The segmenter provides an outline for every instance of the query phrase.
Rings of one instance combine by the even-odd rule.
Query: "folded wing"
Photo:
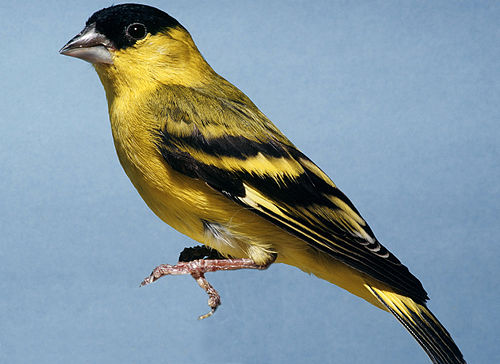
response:
[[[197,94],[197,98],[206,97],[203,103],[212,111],[203,120],[186,105],[174,105],[171,110],[166,110],[164,127],[156,131],[158,149],[167,163],[176,170],[190,177],[200,179],[225,196],[336,259],[392,287],[398,292],[412,298],[418,303],[425,303],[428,297],[421,284],[395,256],[379,243],[370,228],[350,201],[318,167],[302,153],[253,105]]]

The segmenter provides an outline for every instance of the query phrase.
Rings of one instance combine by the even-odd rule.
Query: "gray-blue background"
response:
[[[119,166],[113,147],[103,89],[90,64],[58,55],[57,50],[80,30],[93,11],[111,5],[109,1],[61,2],[1,2],[1,45],[0,152],[0,363],[368,363],[427,363],[427,357],[407,332],[388,314],[330,284],[287,266],[277,265],[264,272],[248,271],[209,274],[208,278],[222,294],[223,304],[215,316],[199,323],[195,317],[207,311],[206,296],[190,277],[170,277],[143,289],[137,285],[158,263],[174,263],[183,247],[194,244],[159,220],[146,207]],[[495,1],[402,2],[288,1],[151,1],[178,19],[189,30],[205,57],[215,70],[242,89],[309,157],[323,168],[358,207],[379,238],[422,280],[431,297],[430,307],[454,336],[470,363],[499,363],[499,211],[500,5]]]

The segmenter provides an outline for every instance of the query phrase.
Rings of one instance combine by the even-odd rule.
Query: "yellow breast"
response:
[[[277,262],[290,264],[340,286],[382,308],[376,299],[364,286],[364,279],[358,272],[320,252],[309,247],[306,243],[212,189],[204,181],[186,176],[172,169],[163,158],[155,143],[156,133],[164,126],[162,121],[147,108],[150,96],[155,90],[153,83],[140,83],[130,86],[118,88],[116,78],[111,85],[109,74],[105,74],[96,67],[106,91],[113,137],[120,163],[133,184],[146,203],[157,216],[175,229],[196,241],[211,247],[226,255],[253,259],[258,264],[267,264],[278,254]],[[106,72],[112,72],[112,68],[108,68]]]

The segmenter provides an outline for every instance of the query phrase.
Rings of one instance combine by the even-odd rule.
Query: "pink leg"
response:
[[[141,286],[147,285],[166,275],[179,275],[190,274],[197,282],[199,286],[205,290],[209,297],[208,304],[212,310],[208,313],[199,317],[199,319],[203,319],[212,315],[221,303],[220,296],[210,283],[206,279],[204,275],[207,272],[213,272],[221,270],[256,269],[267,269],[271,263],[267,265],[258,265],[251,259],[241,258],[243,259],[217,259],[213,260],[209,259],[206,260],[202,259],[185,262],[180,262],[175,265],[162,264],[154,269],[150,276],[146,278],[142,281]]]

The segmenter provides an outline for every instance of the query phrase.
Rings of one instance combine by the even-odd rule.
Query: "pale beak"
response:
[[[110,50],[114,49],[112,42],[107,39],[104,35],[96,31],[95,24],[94,23],[87,26],[77,35],[68,42],[59,52],[61,54],[74,57],[79,58],[91,63],[99,63],[112,64],[113,62]]]

